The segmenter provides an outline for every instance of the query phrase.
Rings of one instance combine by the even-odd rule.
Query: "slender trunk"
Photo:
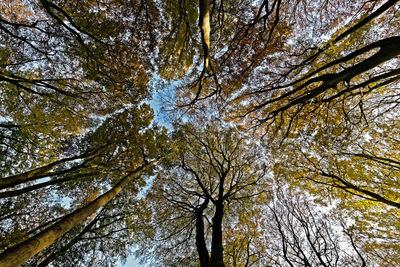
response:
[[[201,206],[200,206],[196,212],[196,247],[199,255],[200,263],[200,267],[209,267],[210,265],[210,259],[205,240],[204,231],[203,212],[206,207],[207,207],[209,201],[207,198]]]
[[[334,73],[324,74],[318,77],[312,78],[298,87],[280,96],[265,102],[252,108],[252,112],[267,105],[293,95],[295,93],[305,88],[309,85],[318,82],[322,82],[322,84],[315,88],[290,101],[290,102],[270,112],[270,115],[275,116],[280,113],[285,111],[294,106],[299,104],[303,104],[320,95],[329,89],[336,88],[339,83],[344,82],[349,82],[355,77],[371,69],[376,67],[393,58],[400,55],[400,36],[396,36],[377,41],[362,48],[342,58],[333,61],[313,72],[314,74],[327,68],[342,63],[347,62],[363,54],[364,53],[377,48],[381,49],[377,53],[365,59],[359,63],[340,72]]]
[[[337,43],[345,37],[359,29],[364,26],[375,18],[379,16],[398,2],[398,0],[389,0],[375,11],[364,18],[359,22],[358,23],[347,30],[334,39],[333,43]]]
[[[62,235],[70,230],[75,226],[83,221],[88,217],[94,213],[121,192],[124,187],[129,183],[133,175],[139,172],[156,161],[152,161],[152,162],[144,164],[139,167],[127,175],[111,189],[84,207],[76,210],[59,221],[36,235],[17,245],[8,249],[1,254],[0,255],[0,266],[5,267],[12,267],[19,266],[27,260],[55,242],[62,237]]]
[[[20,184],[32,181],[46,177],[50,177],[67,173],[81,168],[85,166],[87,162],[91,161],[95,158],[94,154],[104,146],[102,146],[90,153],[84,153],[80,155],[68,158],[61,159],[41,167],[20,174],[9,176],[4,178],[0,178],[0,189],[10,188]],[[79,159],[85,159],[83,163],[79,164],[67,169],[59,171],[51,172],[54,169],[61,164],[67,162],[73,161]]]
[[[91,173],[87,174],[78,175],[71,177],[67,177],[55,180],[53,180],[37,184],[20,189],[16,190],[0,192],[0,198],[4,198],[18,196],[29,192],[35,190],[52,185],[62,183],[66,181],[72,180],[86,176],[91,176],[96,174],[98,173]]]
[[[208,69],[209,67],[209,63],[210,55],[209,57],[210,43],[210,0],[199,0],[199,26],[201,30],[202,43],[204,55],[204,69],[205,73]]]
[[[216,203],[216,208],[214,216],[212,220],[212,238],[211,257],[210,266],[215,267],[225,267],[223,259],[223,253],[222,234],[222,230],[223,208],[223,204],[222,200],[218,200]]]
[[[12,124],[11,122],[9,123],[0,123],[0,128],[8,128],[6,129],[15,128],[21,128],[21,126],[19,125]]]
[[[331,178],[336,180],[342,184],[342,186],[339,185],[335,187],[337,187],[343,189],[348,192],[353,193],[348,189],[351,189],[359,193],[361,193],[367,195],[367,196],[372,198],[376,201],[383,203],[396,208],[400,209],[400,203],[392,201],[380,195],[368,190],[359,187],[337,176],[332,174],[328,174],[324,172],[319,173],[323,176]]]
[[[2,178],[0,178],[0,189],[10,188],[11,187],[24,183],[42,178],[47,177],[64,174],[78,169],[84,167],[86,163],[92,160],[96,157],[96,153],[100,151],[103,148],[109,145],[107,142],[106,144],[102,145],[91,151],[87,151],[79,155],[71,157],[58,160],[41,167],[25,172],[21,174],[14,175]],[[64,163],[76,160],[78,159],[85,159],[83,163],[74,166],[68,169],[63,170],[54,172],[50,172],[58,166]]]
[[[75,160],[81,158],[78,156],[75,157],[67,158],[56,161],[42,167],[37,168],[33,170],[31,170],[21,174],[14,175],[0,179],[0,189],[2,189],[10,187],[26,182],[46,177],[46,174],[55,168],[59,165],[66,162]]]
[[[219,84],[218,79],[210,54],[210,35],[211,31],[210,20],[210,6],[211,0],[199,0],[199,20],[198,25],[200,29],[201,33],[201,37],[203,53],[203,65],[204,63],[203,69],[198,80],[198,88],[196,94],[194,98],[189,105],[194,104],[200,97],[201,92],[203,87],[203,82],[208,71],[211,70],[216,85],[216,89],[207,97],[217,94],[215,93],[219,94]]]

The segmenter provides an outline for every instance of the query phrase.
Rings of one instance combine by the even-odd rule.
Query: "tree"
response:
[[[56,0],[16,0],[0,3],[0,189],[1,249],[4,257],[16,258],[15,250],[32,257],[26,264],[95,264],[96,257],[84,256],[87,251],[99,256],[99,264],[112,264],[134,241],[142,245],[142,249],[151,248],[163,264],[213,266],[236,265],[334,265],[334,261],[355,265],[370,262],[379,265],[396,265],[398,230],[399,190],[397,181],[399,172],[398,143],[399,69],[398,0],[351,1],[339,0],[316,1],[312,0],[198,0],[145,1],[141,0],[72,1]],[[355,223],[344,228],[348,246],[354,249],[348,257],[338,247],[344,239],[334,234],[311,206],[304,214],[297,209],[298,205],[279,195],[280,186],[287,183],[300,188],[303,195],[314,198],[321,205],[332,202],[336,213]],[[165,131],[152,124],[152,111],[143,102],[148,100],[154,88],[163,83],[172,83],[176,92],[174,114],[181,115],[185,125],[175,122],[168,137]],[[159,170],[147,197],[138,204],[133,199],[154,169]],[[28,253],[23,246],[50,235],[52,240]],[[154,167],[133,179],[129,175],[154,160]],[[69,262],[61,254],[78,256]],[[60,225],[58,235],[51,232]],[[283,258],[272,250],[283,252]],[[261,238],[270,235],[279,238]],[[209,123],[213,119],[222,123]]]
[[[336,125],[326,125],[324,129],[309,129],[309,134],[305,134],[298,138],[297,144],[289,143],[281,148],[287,159],[277,160],[275,173],[295,185],[308,190],[323,202],[327,202],[335,199],[341,209],[341,215],[351,218],[355,221],[353,228],[360,235],[374,243],[373,247],[363,243],[371,252],[375,250],[377,257],[381,257],[380,265],[394,266],[398,265],[396,254],[399,248],[394,240],[398,238],[399,228],[394,222],[399,215],[399,205],[398,198],[399,190],[397,182],[399,174],[398,158],[398,123],[394,121],[390,114],[385,112],[376,116],[377,109],[364,114],[369,126],[357,124],[353,125],[346,121]],[[354,110],[348,116],[349,120],[356,122],[363,117],[358,110]],[[296,158],[296,162],[287,162],[288,158]],[[382,103],[365,101],[366,105]]]
[[[95,216],[90,217],[85,223],[74,228],[60,240],[47,248],[27,262],[24,266],[46,266],[51,263],[56,266],[72,265],[83,266],[112,266],[116,265],[118,259],[122,261],[127,257],[131,250],[131,246],[135,239],[131,237],[130,231],[128,226],[130,221],[140,215],[146,214],[141,201],[131,196],[134,191],[127,186],[118,196],[111,201]],[[146,220],[145,216],[140,219]]]
[[[266,237],[269,241],[270,246],[266,252],[274,265],[279,266],[367,266],[375,263],[367,260],[367,254],[360,247],[359,243],[356,242],[357,236],[346,228],[346,224],[339,225],[332,215],[325,210],[321,210],[306,197],[291,193],[284,189],[278,191],[274,200],[268,208],[264,226],[269,230]]]
[[[247,66],[246,72],[234,77],[235,70],[225,74],[223,70],[229,66],[217,63],[216,73],[210,73],[209,78],[214,79],[213,83],[205,83],[202,78],[205,68],[196,68],[185,77],[182,95],[190,109],[197,102],[199,107],[210,106],[210,96],[215,96],[226,105],[221,115],[245,126],[255,126],[256,133],[269,143],[278,137],[279,144],[273,147],[278,164],[282,164],[276,171],[276,175],[303,187],[311,180],[315,189],[315,182],[338,188],[365,198],[369,201],[377,201],[397,207],[397,187],[392,184],[396,180],[398,159],[394,156],[381,154],[393,153],[393,149],[384,150],[384,145],[375,147],[376,153],[368,148],[366,134],[376,143],[380,141],[378,135],[387,130],[396,136],[392,140],[381,141],[393,148],[397,145],[396,115],[398,103],[398,86],[399,72],[397,65],[399,52],[397,31],[398,21],[394,19],[398,5],[397,1],[375,1],[368,4],[362,0],[350,6],[340,1],[327,1],[319,4],[314,1],[308,1],[307,10],[303,8],[300,1],[282,3],[276,0],[271,8],[263,1],[255,18],[266,12],[264,22],[275,19],[270,32],[274,32],[275,25],[279,25],[275,34],[285,32],[289,38],[274,38],[279,44],[250,65],[242,64],[233,65],[240,71],[242,66]],[[234,55],[234,46],[228,46],[218,38],[217,15],[216,10],[211,17],[210,45],[214,50],[212,62],[216,63],[223,53]],[[324,40],[316,38],[300,39],[296,37],[309,31],[321,35],[338,25],[338,30]],[[329,23],[317,24],[319,14],[327,14]],[[217,2],[207,3],[208,10],[217,9]],[[250,27],[262,26],[262,20],[254,20]],[[343,143],[332,147],[330,143],[333,138]],[[248,39],[257,37],[250,31],[245,31]],[[359,149],[350,144],[359,139]],[[349,195],[335,191],[334,197]],[[340,23],[346,18],[350,18],[347,26]],[[200,79],[192,80],[201,69]],[[305,157],[304,164],[295,161]],[[205,18],[199,13],[199,23]],[[204,43],[204,32],[201,28],[201,36]],[[239,17],[234,25],[241,25]],[[234,42],[241,42],[238,34]],[[250,52],[241,46],[240,51]],[[234,82],[229,81],[231,77],[237,78]],[[330,8],[336,6],[336,14]],[[298,15],[301,10],[306,15]],[[217,40],[213,45],[213,35]],[[321,21],[327,17],[320,16]]]
[[[273,1],[271,6],[264,1],[260,6],[253,1],[213,1],[173,1],[165,7],[165,11],[170,35],[165,35],[165,46],[161,46],[159,55],[162,68],[159,69],[160,76],[167,79],[182,79],[182,85],[178,89],[178,105],[186,107],[195,108],[195,104],[201,104],[201,100],[205,100],[215,96],[220,98],[224,95],[230,95],[235,89],[239,89],[251,70],[257,67],[263,57],[272,50],[277,52],[281,47],[282,32],[287,31],[289,27],[284,23],[278,25],[280,12],[285,9],[280,1]]]
[[[38,234],[13,247],[6,250],[0,255],[0,263],[4,266],[13,266],[21,264],[45,248],[58,240],[62,235],[70,230],[75,226],[94,213],[101,207],[121,192],[121,191],[130,181],[133,175],[148,165],[143,165],[138,168],[126,176],[110,190],[99,197],[84,207],[69,214],[58,221]]]
[[[50,227],[46,224],[29,233],[29,238],[21,243],[17,238],[19,244],[8,249],[1,254],[1,260],[11,266],[21,263],[56,241],[65,233],[91,215],[113,198],[129,183],[133,182],[138,186],[143,182],[143,178],[136,177],[134,182],[132,176],[136,176],[139,171],[150,166],[159,156],[159,149],[163,147],[163,134],[155,127],[149,128],[152,114],[146,105],[136,110],[127,110],[109,119],[88,138],[92,145],[101,144],[105,150],[94,158],[94,165],[86,165],[85,161],[65,170],[56,171],[49,173],[37,172],[38,177],[33,176],[33,178],[42,178],[48,176],[55,180],[43,183],[47,186],[54,184],[59,187],[58,191],[62,196],[64,189],[63,187],[66,181],[74,181],[66,187],[68,196],[73,196],[74,185],[78,194],[71,209],[79,208],[67,215],[50,222]],[[96,195],[90,199],[83,199],[82,191],[88,186],[91,193],[104,189],[105,193],[96,198]],[[22,197],[30,200],[26,192],[32,191],[32,194],[37,195],[36,189],[44,184],[38,183],[16,191],[23,191]],[[84,175],[92,168],[98,170],[88,178]],[[102,187],[93,188],[93,183],[97,181],[103,183]],[[18,234],[24,236],[25,233],[17,230]],[[2,194],[12,193],[15,191],[6,191]],[[30,207],[30,212],[38,209]],[[8,242],[8,248],[14,242]],[[45,207],[45,202],[38,207]],[[12,218],[18,218],[15,213]],[[83,205],[84,200],[88,203]],[[44,217],[45,221],[50,218]],[[151,173],[151,169],[146,173]],[[36,242],[40,245],[35,246]],[[61,176],[66,178],[57,178]],[[49,188],[50,191],[55,188]],[[3,203],[7,205],[8,201]]]
[[[97,118],[111,114],[130,104],[137,104],[148,95],[149,59],[143,56],[152,52],[157,40],[156,33],[153,29],[159,17],[155,4],[150,1],[109,1],[102,3],[95,1],[56,1],[38,0],[36,1],[9,1],[1,4],[0,32],[2,61],[0,67],[0,84],[2,88],[0,114],[5,123],[1,124],[1,131],[18,130],[18,138],[10,138],[7,133],[2,134],[1,158],[5,167],[16,160],[21,162],[19,170],[15,163],[11,171],[19,172],[25,169],[32,169],[59,159],[57,152],[62,143],[72,135],[80,135],[99,124]],[[127,16],[133,16],[133,20],[123,20]],[[3,177],[14,173],[2,173]]]
[[[338,107],[344,100],[346,106],[358,103],[362,105],[360,98],[373,97],[375,92],[380,95],[376,90],[386,88],[390,96],[390,88],[395,86],[398,79],[398,70],[392,65],[399,53],[398,38],[392,30],[395,26],[390,19],[395,9],[396,1],[388,1],[377,9],[361,18],[352,25],[345,32],[340,31],[333,35],[326,45],[318,48],[314,53],[308,54],[307,50],[314,50],[307,47],[305,51],[298,51],[299,56],[294,58],[300,62],[287,62],[288,67],[284,66],[283,72],[272,75],[257,75],[257,83],[253,83],[238,97],[232,102],[244,101],[242,116],[251,115],[257,125],[266,124],[285,129],[287,136],[292,130],[296,131],[296,125],[301,126],[311,118],[306,114],[317,114],[320,120],[336,116],[339,111],[341,118],[346,117]],[[382,27],[386,30],[379,37],[375,35],[370,42],[363,40],[360,35],[371,37],[377,26]],[[378,16],[380,21],[373,23],[373,22]],[[381,70],[376,70],[379,65]]]
[[[157,32],[153,30],[159,18],[158,10],[152,1],[109,1],[101,3],[97,1],[11,1],[1,3],[0,34],[1,46],[0,83],[1,89],[0,100],[0,133],[1,187],[2,251],[39,233],[51,225],[56,225],[64,215],[87,204],[100,193],[108,190],[137,166],[143,158],[155,156],[152,133],[159,136],[157,127],[146,130],[153,116],[147,107],[138,108],[139,104],[148,94],[149,58],[143,55],[152,53],[157,41]],[[135,181],[137,186],[143,183],[143,177]],[[133,16],[133,20],[126,20],[126,16]],[[113,127],[113,132],[105,127]]]
[[[265,200],[265,192],[268,187],[265,163],[262,158],[261,148],[256,145],[251,145],[234,129],[216,124],[205,126],[205,130],[201,131],[193,125],[184,125],[174,134],[175,144],[175,155],[162,172],[157,175],[148,198],[148,207],[154,211],[148,227],[154,230],[149,238],[154,241],[146,245],[156,248],[157,257],[165,264],[183,264],[193,265],[199,259],[200,266],[224,266],[225,228],[234,222],[241,213],[250,209],[255,202]]]

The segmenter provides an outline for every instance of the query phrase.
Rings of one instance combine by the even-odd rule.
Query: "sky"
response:
[[[141,265],[137,259],[133,256],[129,256],[127,259],[127,260],[125,264],[120,263],[116,266],[119,267],[143,267],[143,265]]]

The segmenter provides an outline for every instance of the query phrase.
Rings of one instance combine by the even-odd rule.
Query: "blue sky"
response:
[[[118,267],[123,267],[121,266],[128,267],[141,267],[144,265],[141,265],[137,259],[133,256],[129,256],[127,259],[126,263],[124,265],[120,264],[122,263],[118,264]]]

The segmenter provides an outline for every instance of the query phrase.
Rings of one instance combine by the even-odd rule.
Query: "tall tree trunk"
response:
[[[86,163],[92,160],[96,157],[96,153],[100,150],[108,145],[108,143],[99,147],[94,150],[85,152],[85,153],[75,156],[58,160],[41,167],[19,174],[14,175],[2,178],[0,178],[0,189],[10,188],[20,184],[46,177],[49,177],[63,174],[85,167]],[[53,172],[50,172],[55,168],[63,163],[73,161],[78,159],[85,159],[82,163],[71,167],[67,169]]]
[[[48,173],[52,170],[61,164],[67,162],[82,158],[82,156],[74,156],[76,157],[66,158],[62,159],[51,163],[41,167],[28,171],[21,174],[14,175],[0,179],[0,189],[8,188],[23,183],[46,177],[48,176],[52,176],[52,173]],[[55,173],[60,175],[60,172]]]
[[[359,29],[366,25],[374,19],[382,14],[397,3],[400,0],[389,0],[384,4],[380,6],[380,7],[370,14],[362,19],[357,23],[335,38],[332,42],[328,42],[323,49],[319,49],[316,53],[305,59],[300,65],[310,64],[312,62],[328,48],[332,45],[336,44],[342,40],[346,37],[355,32]],[[312,76],[306,75],[310,78]],[[298,82],[297,80],[296,83]]]
[[[99,218],[98,214],[89,224],[85,226],[83,230],[69,242],[65,245],[56,251],[51,254],[45,259],[36,266],[39,267],[43,267],[47,266],[59,256],[63,254],[72,247],[79,241],[81,240],[82,236],[86,233],[95,225]],[[101,214],[103,210],[104,212],[104,207],[100,213]]]
[[[134,174],[138,173],[148,166],[155,162],[155,160],[140,166],[135,170],[131,172],[127,175],[111,189],[84,207],[76,210],[48,228],[34,236],[19,244],[4,251],[0,256],[0,266],[5,267],[12,267],[19,266],[27,260],[55,242],[65,233],[94,213],[121,192],[124,187],[129,183]]]
[[[202,42],[204,57],[204,70],[206,73],[209,67],[210,55],[209,51],[210,49],[210,0],[199,0],[199,26],[201,30],[201,34]]]
[[[97,174],[99,173],[89,173],[87,174],[77,175],[69,177],[61,178],[62,179],[53,180],[37,184],[20,189],[16,190],[0,192],[0,198],[4,198],[17,196],[22,195],[31,191],[32,191],[45,187],[52,185],[63,183],[63,182],[72,180],[88,176],[92,176]]]
[[[324,172],[319,173],[324,177],[328,177],[333,179],[337,181],[343,185],[332,185],[335,187],[343,189],[349,193],[353,193],[350,189],[354,190],[356,192],[361,193],[360,196],[363,194],[371,198],[375,201],[380,202],[393,207],[400,209],[400,202],[390,201],[392,200],[388,199],[383,196],[368,190],[362,188],[357,186],[338,176],[333,174],[329,174]]]
[[[204,231],[203,212],[206,207],[207,207],[209,201],[208,197],[204,202],[198,209],[196,212],[196,247],[199,255],[200,263],[200,267],[209,267],[210,265],[210,259],[205,240]]]
[[[223,253],[222,234],[222,230],[223,208],[223,203],[221,199],[216,202],[216,208],[214,216],[212,219],[212,238],[211,257],[210,266],[213,267],[225,267],[223,259]]]
[[[333,44],[334,44],[340,41],[345,37],[361,28],[374,19],[396,4],[399,0],[389,0],[384,4],[376,10],[364,18],[356,24],[344,32],[334,39]]]

